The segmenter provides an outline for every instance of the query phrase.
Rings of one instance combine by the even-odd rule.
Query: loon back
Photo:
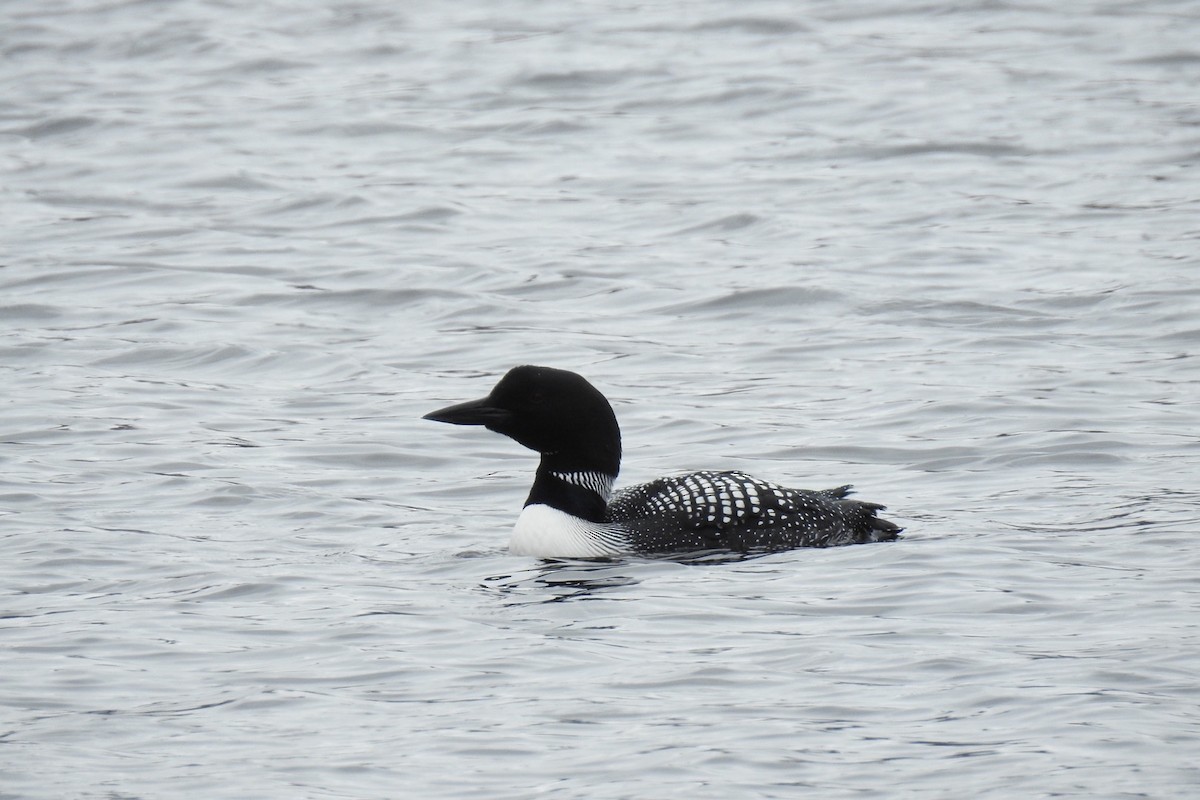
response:
[[[739,471],[705,471],[660,479],[619,491],[607,506],[606,520],[629,531],[631,544],[639,553],[681,549],[776,550],[804,547],[821,547],[895,540],[902,528],[875,515],[884,506],[844,498],[852,491],[850,485],[819,491],[794,489],[758,479]]]
[[[523,366],[511,369],[486,397],[433,411],[424,418],[454,424],[486,426],[541,454],[533,484],[509,546],[516,553],[545,557],[595,557],[634,553],[661,553],[716,549],[759,551],[895,540],[902,528],[876,516],[882,505],[845,499],[851,487],[814,491],[791,489],[737,472],[699,472],[661,479],[625,489],[610,498],[622,457],[620,431],[608,400],[585,379],[572,372],[545,367]]]

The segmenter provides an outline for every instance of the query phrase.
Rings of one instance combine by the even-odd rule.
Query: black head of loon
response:
[[[545,504],[595,523],[602,520],[621,461],[621,436],[615,415],[606,397],[582,376],[566,370],[529,365],[512,368],[486,397],[440,409],[425,415],[425,419],[463,425],[480,425],[502,434],[541,454],[541,461],[526,505]]]
[[[614,412],[606,398],[587,380],[573,372],[547,367],[526,365],[512,368],[486,397],[447,407],[424,415],[425,419],[463,425],[480,425],[509,437],[566,470],[594,470],[616,477],[621,460],[621,436]]]
[[[613,410],[605,397],[583,377],[570,371],[538,366],[521,366],[511,369],[485,398],[446,407],[425,415],[425,419],[461,425],[480,425],[509,437],[542,455],[535,479],[509,547],[516,553],[546,557],[591,557],[633,552],[662,552],[717,549],[770,550],[879,541],[896,538],[901,528],[875,515],[883,506],[845,499],[851,487],[817,491],[790,489],[737,472],[700,472],[666,478],[625,489],[612,498],[612,485],[620,469],[621,435]]]

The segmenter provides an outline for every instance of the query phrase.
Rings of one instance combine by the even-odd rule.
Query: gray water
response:
[[[1200,5],[1188,2],[989,2],[345,3],[24,1],[0,8],[0,320],[3,386],[0,443],[0,791],[2,798],[1184,798],[1200,791],[1200,412]],[[425,411],[481,395],[514,363],[542,363],[583,372],[612,399],[625,432],[624,484],[692,468],[732,468],[809,489],[851,482],[909,530],[897,544],[788,552],[736,562],[539,563],[504,550],[537,457],[498,435],[421,421]]]

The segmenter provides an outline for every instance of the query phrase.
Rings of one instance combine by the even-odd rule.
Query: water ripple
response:
[[[1197,343],[1194,72],[1199,22],[1179,4],[835,4],[636,4],[605,14],[581,4],[309,5],[56,1],[13,8],[6,25],[0,329],[5,405],[0,443],[2,741],[22,756],[4,769],[11,797],[395,797],[633,797],[848,797],[1184,796],[1199,783],[1196,607]],[[738,468],[804,487],[852,483],[908,527],[898,543],[761,555],[534,562],[505,551],[537,458],[504,437],[422,421],[430,408],[484,394],[505,369],[525,361],[581,370],[612,399],[624,430],[623,484],[693,468]]]

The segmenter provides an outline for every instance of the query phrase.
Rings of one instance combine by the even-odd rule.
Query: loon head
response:
[[[486,397],[446,407],[425,415],[424,419],[462,425],[480,425],[509,437],[542,455],[543,464],[554,470],[599,472],[612,477],[618,474],[621,455],[620,431],[613,411],[607,399],[583,377],[573,372],[548,367],[527,365],[513,368],[496,385]]]

